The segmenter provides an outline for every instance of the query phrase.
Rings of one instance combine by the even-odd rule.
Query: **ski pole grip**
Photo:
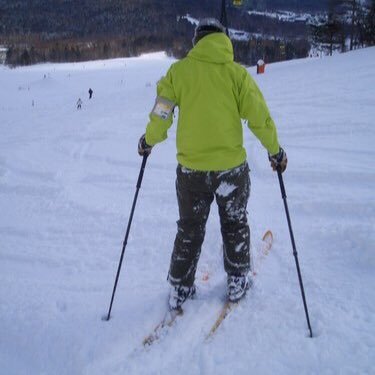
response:
[[[136,186],[138,190],[141,186],[142,181],[146,164],[149,154],[145,153],[143,157],[142,163],[138,179]]]
[[[282,174],[281,170],[278,166],[277,171],[278,176],[281,192],[282,198],[285,199],[286,197],[286,192],[282,176]]]

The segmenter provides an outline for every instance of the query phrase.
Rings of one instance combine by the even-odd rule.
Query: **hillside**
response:
[[[170,131],[168,140],[155,147],[148,161],[127,247],[111,320],[105,323],[100,319],[107,311],[141,161],[136,150],[139,137],[144,131],[155,94],[155,83],[173,61],[161,53],[134,58],[70,64],[46,64],[14,69],[0,67],[0,205],[0,372],[9,375],[157,374],[212,375],[237,374],[370,374],[375,372],[375,283],[373,245],[375,241],[374,167],[373,88],[375,84],[375,47],[323,59],[306,59],[267,65],[266,74],[255,77],[264,94],[279,130],[280,142],[288,153],[289,165],[284,177],[314,335],[312,340],[308,336],[284,211],[276,175],[271,171],[265,150],[245,127],[244,134],[251,174],[252,188],[248,209],[251,226],[252,246],[259,274],[247,298],[226,321],[211,341],[205,343],[204,338],[218,311],[225,293],[225,275],[223,269],[217,210],[213,205],[197,274],[198,297],[186,306],[184,317],[149,351],[142,348],[141,341],[163,315],[168,291],[166,276],[176,228],[177,208],[175,197],[175,124]],[[261,236],[266,229],[272,229],[275,238],[272,250],[261,264],[257,257]],[[78,96],[83,99],[82,111],[75,109]],[[88,87],[94,90],[93,99],[88,100]]]
[[[138,56],[143,53],[164,50],[170,56],[177,58],[185,57],[190,48],[194,27],[186,18],[221,17],[221,1],[195,1],[181,0],[173,2],[162,0],[125,1],[121,0],[86,0],[77,2],[72,0],[15,0],[0,0],[0,49],[5,49],[6,53],[0,52],[0,60],[11,66],[30,65],[42,62],[72,62]],[[286,1],[272,0],[245,0],[240,7],[234,6],[232,1],[226,0],[228,27],[236,31],[233,39],[236,61],[248,65],[253,65],[261,58],[268,62],[274,62],[305,57],[317,51],[332,54],[333,50],[345,51],[375,44],[374,18],[375,4],[372,0],[301,1],[291,0]]]
[[[144,27],[148,30],[156,26],[162,29],[169,23],[173,23],[173,19],[169,17],[172,13],[174,17],[188,13],[200,17],[209,15],[219,17],[221,6],[221,1],[214,2],[209,0],[197,1],[180,0],[173,2],[165,0],[129,0],[125,2],[121,0],[86,0],[82,1],[68,0],[61,1],[51,0],[0,0],[0,34],[7,35],[15,33],[49,33],[82,37],[87,35],[92,36],[107,34],[127,33],[134,30],[141,31]],[[309,0],[290,0],[284,1],[274,0],[266,1],[245,1],[242,11],[246,9],[265,10],[285,9],[303,11],[313,11],[326,9],[326,0],[315,1]]]
[[[109,1],[95,0],[74,1],[70,0],[59,1],[53,0],[19,0],[13,1],[0,0],[0,44],[8,47],[7,65],[28,65],[40,62],[82,61],[138,55],[145,52],[164,50],[171,56],[178,57],[184,56],[190,47],[194,28],[184,17],[189,14],[198,19],[207,16],[221,18],[221,2],[183,0],[172,2],[164,0],[150,0],[132,1],[113,0]],[[230,27],[253,34],[253,43],[236,42],[237,60],[247,64],[254,64],[260,57],[267,58],[268,62],[307,56],[309,48],[307,41],[308,28],[304,22],[285,22],[248,13],[248,10],[283,9],[313,12],[324,7],[325,2],[299,1],[290,0],[283,3],[279,1],[245,1],[241,8],[236,8],[227,0],[228,19]],[[261,34],[265,42],[257,41]],[[248,49],[255,50],[248,55]]]

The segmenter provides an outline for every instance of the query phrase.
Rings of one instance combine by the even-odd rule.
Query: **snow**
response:
[[[255,260],[265,229],[273,230],[274,243],[269,255],[254,264],[259,273],[246,300],[227,319],[208,343],[204,339],[216,317],[225,293],[225,278],[217,210],[213,203],[197,275],[198,297],[186,305],[185,314],[160,342],[145,350],[140,343],[163,316],[168,292],[166,277],[176,229],[177,209],[175,194],[175,125],[170,131],[168,140],[154,148],[148,161],[138,200],[110,321],[100,320],[107,312],[141,161],[136,151],[138,139],[144,131],[155,96],[155,84],[173,61],[163,54],[149,55],[139,58],[70,64],[48,64],[16,69],[0,68],[0,372],[7,375],[40,374],[220,374],[375,374],[375,272],[374,127],[375,47],[322,59],[306,59],[267,65],[265,74],[255,77],[255,67],[250,68],[266,98],[279,131],[280,142],[288,153],[289,163],[284,179],[314,336],[309,339],[284,210],[276,175],[270,169],[264,149],[245,126],[244,135],[251,172],[252,190],[248,209]],[[84,100],[82,110],[78,111],[75,106],[79,96]],[[90,86],[94,90],[93,99],[87,100]]]
[[[237,187],[235,185],[227,183],[228,182],[222,182],[219,186],[215,193],[220,196],[225,197],[229,196]]]
[[[283,22],[288,22],[290,23],[299,22],[317,26],[321,25],[327,22],[328,16],[328,12],[316,12],[312,14],[309,13],[288,11],[279,10],[275,11],[260,11],[253,10],[246,12],[252,16],[259,16],[269,18]],[[342,22],[350,25],[352,21],[352,10],[348,9],[342,14],[339,17]],[[362,10],[366,15],[369,11],[369,3],[366,7],[366,0],[362,1],[356,1],[363,7]]]
[[[182,16],[178,19],[185,19],[190,23],[195,26],[197,26],[199,24],[199,20],[193,17],[188,14],[186,16]]]
[[[294,22],[298,21],[305,22],[309,20],[312,16],[308,13],[297,13],[290,11],[278,11],[274,12],[266,11],[261,11],[251,10],[253,11],[248,11],[248,14],[251,15],[258,16],[262,16],[270,18],[279,20],[285,22]]]
[[[6,58],[7,50],[9,50],[5,47],[4,46],[0,45],[0,64],[4,64]]]
[[[231,39],[232,40],[243,41],[247,41],[251,39],[252,37],[255,38],[260,38],[265,36],[264,34],[256,33],[251,33],[241,30],[234,29],[232,28],[228,28],[228,32]],[[199,24],[199,20],[193,17],[188,14],[189,15],[179,17],[178,20],[183,19],[185,19],[195,27]]]

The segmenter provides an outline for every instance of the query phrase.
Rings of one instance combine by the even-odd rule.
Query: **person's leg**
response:
[[[250,270],[250,231],[247,219],[247,213],[246,209],[250,193],[250,186],[249,169],[246,162],[242,165],[219,175],[218,180],[218,187],[215,192],[216,199],[219,209],[222,236],[223,240],[223,248],[224,266],[225,270],[229,276],[240,276],[247,275]]]
[[[177,169],[177,174],[176,187],[179,211],[178,229],[174,244],[174,248],[172,253],[168,280],[172,285],[177,286],[192,287],[194,283],[197,266],[205,233],[205,228],[210,209],[214,196],[209,187],[208,173],[202,172],[198,172],[189,170],[180,166]]]

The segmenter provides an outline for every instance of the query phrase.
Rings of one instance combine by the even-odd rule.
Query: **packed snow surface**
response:
[[[222,264],[222,250],[217,209],[213,203],[196,280],[198,297],[186,305],[184,316],[160,340],[148,349],[142,348],[142,341],[163,316],[166,307],[168,288],[166,277],[176,229],[177,209],[175,194],[175,125],[170,129],[168,140],[154,148],[148,160],[134,216],[111,318],[107,323],[101,319],[107,312],[141,162],[137,152],[137,143],[146,126],[155,95],[155,84],[173,61],[162,54],[153,54],[139,58],[60,65],[47,64],[17,69],[0,68],[0,371],[3,375],[187,374],[217,375],[224,374],[375,374],[375,171],[374,167],[375,153],[375,47],[323,59],[305,59],[266,66],[266,73],[255,77],[266,99],[278,128],[280,141],[288,155],[289,163],[284,179],[314,336],[309,338],[283,204],[276,174],[270,169],[265,150],[244,125],[244,138],[251,170],[252,190],[248,207],[255,267],[258,273],[246,299],[233,312],[209,341],[204,340],[218,313],[226,292],[226,278]],[[263,233],[268,229],[273,230],[274,242],[269,255],[260,261],[257,257]],[[79,96],[83,101],[82,111],[75,108]],[[90,86],[94,92],[92,100],[87,99]],[[248,71],[255,76],[255,68]]]

